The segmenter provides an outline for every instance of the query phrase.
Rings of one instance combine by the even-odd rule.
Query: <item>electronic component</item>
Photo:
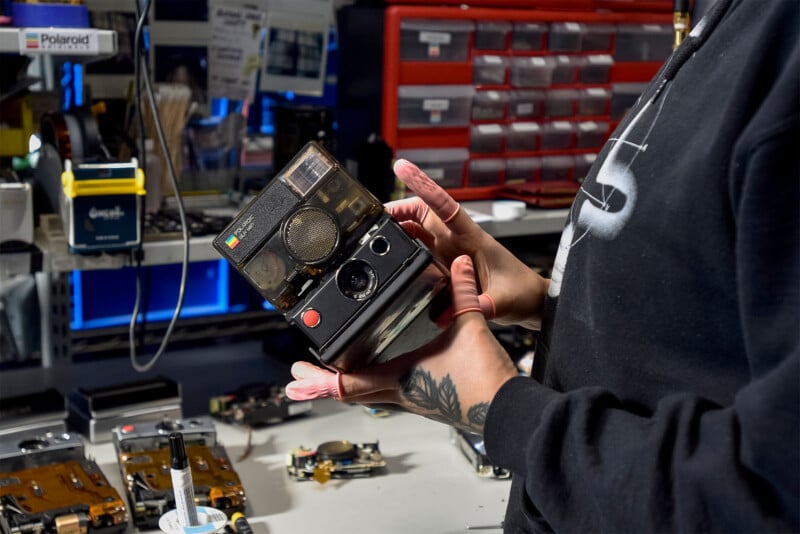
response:
[[[46,432],[15,432],[0,436],[0,531],[4,534],[51,533],[109,534],[123,531],[127,528],[128,518],[125,504],[118,492],[110,485],[97,463],[86,458],[82,442],[77,434]]]
[[[478,475],[482,477],[503,479],[510,478],[511,474],[509,470],[495,466],[491,462],[486,454],[483,437],[477,434],[467,432],[457,429],[451,427],[450,433],[452,442],[463,454],[470,463]]]
[[[360,183],[349,175],[319,143],[310,142],[213,241],[214,247],[293,325],[302,331],[312,344],[312,353],[325,364],[345,371],[387,359],[417,347],[439,333],[429,315],[435,313],[434,297],[441,295],[447,298],[448,274],[419,240],[411,238],[394,218],[385,212],[382,204]]]
[[[293,401],[286,396],[283,388],[273,384],[255,383],[241,386],[238,390],[210,398],[210,415],[229,424],[236,424],[250,426],[259,426],[278,422],[310,412],[312,408],[312,401]]]
[[[386,466],[386,462],[379,449],[378,442],[370,443],[352,443],[348,441],[330,441],[321,444],[314,450],[301,447],[292,450],[287,457],[287,470],[290,477],[296,480],[315,480],[323,484],[332,478],[341,479],[368,477]]]
[[[92,443],[111,441],[112,429],[123,424],[133,424],[156,423],[164,419],[180,419],[182,415],[180,383],[164,377],[110,385],[96,388],[78,388],[69,395],[69,413],[68,422],[72,428],[79,431]]]
[[[114,429],[113,440],[118,457],[122,478],[129,498],[134,524],[141,529],[157,528],[159,519],[165,512],[176,509],[170,470],[171,461],[170,454],[169,435],[174,432],[181,432],[184,438],[186,454],[191,469],[196,504],[215,508],[229,516],[238,511],[243,513],[246,503],[246,496],[238,474],[234,471],[225,449],[217,440],[217,434],[213,423],[209,417],[199,417],[191,419],[175,420],[166,419],[158,423],[136,424],[124,424]]]

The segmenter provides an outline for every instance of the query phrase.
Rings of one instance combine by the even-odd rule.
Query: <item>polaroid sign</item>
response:
[[[84,30],[68,29],[28,29],[20,30],[19,38],[20,51],[24,53],[42,53],[75,54],[81,55],[96,54],[98,50],[98,41],[96,31],[88,29]]]

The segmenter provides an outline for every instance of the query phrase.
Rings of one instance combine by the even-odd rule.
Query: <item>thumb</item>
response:
[[[451,283],[452,287],[454,318],[469,312],[473,312],[484,313],[478,293],[473,263],[470,257],[465,254],[456,258],[451,265]]]

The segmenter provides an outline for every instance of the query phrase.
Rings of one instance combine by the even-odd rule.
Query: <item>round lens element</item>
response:
[[[343,295],[355,300],[362,300],[371,296],[377,285],[377,275],[371,265],[362,260],[351,260],[342,265],[339,270],[336,278],[337,284]]]

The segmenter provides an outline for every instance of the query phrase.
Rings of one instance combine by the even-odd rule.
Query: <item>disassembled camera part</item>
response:
[[[43,434],[20,432],[0,437],[1,460],[0,465],[0,531],[4,534],[51,533],[112,534],[126,530],[128,522],[126,506],[120,495],[109,483],[97,463],[86,458],[82,442],[77,434],[48,432]]]
[[[482,477],[504,479],[510,478],[511,474],[509,470],[495,466],[491,462],[486,454],[484,442],[483,438],[479,435],[456,429],[451,427],[450,432],[452,441],[464,455],[473,467],[478,475]]]
[[[394,218],[386,213],[381,202],[353,177],[318,143],[310,142],[213,241],[213,246],[280,312],[310,340],[312,353],[328,366],[349,370],[387,359],[415,348],[439,334],[431,317],[439,303],[437,297],[449,298],[447,270],[436,261],[421,241],[411,238]]]
[[[312,401],[293,401],[286,396],[283,388],[273,384],[255,383],[242,386],[235,391],[210,398],[210,415],[229,424],[236,424],[248,426],[258,426],[276,423],[310,412],[312,408]]]
[[[92,443],[107,442],[112,440],[112,429],[123,424],[139,424],[156,423],[166,418],[179,420],[182,416],[180,384],[166,377],[157,377],[152,379],[122,383],[98,388],[78,388],[69,395],[69,416],[68,421],[71,427],[81,432]]]
[[[122,476],[131,506],[134,524],[141,529],[153,529],[158,527],[159,517],[168,511],[175,509],[175,503],[170,470],[171,463],[169,441],[169,434],[180,431],[184,437],[186,454],[191,469],[196,503],[222,510],[228,517],[236,511],[243,512],[246,504],[245,492],[238,475],[233,469],[224,447],[218,441],[215,427],[210,417],[198,417],[193,419],[175,420],[166,419],[158,423],[138,424],[126,424],[116,427],[113,432],[113,442],[117,453]]]
[[[67,416],[66,400],[62,394],[55,389],[52,388],[14,397],[4,398],[0,407],[0,443],[8,443],[12,445],[9,451],[12,455],[17,453],[14,440],[8,437],[12,434],[19,433],[23,436],[33,433],[37,435],[43,435],[49,432],[60,434],[67,431],[65,420]]]
[[[324,483],[331,479],[344,479],[368,477],[386,466],[386,462],[379,449],[378,442],[354,444],[348,441],[331,441],[320,444],[315,450],[302,447],[291,450],[287,457],[287,470],[290,477],[296,480],[314,480],[320,483]]]

